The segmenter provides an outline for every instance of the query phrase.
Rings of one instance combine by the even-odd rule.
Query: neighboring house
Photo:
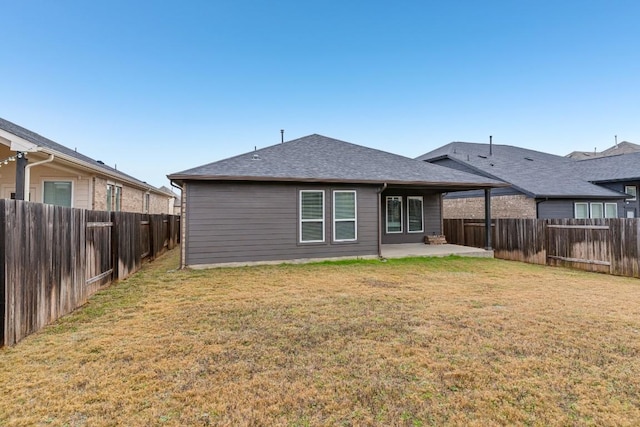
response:
[[[318,135],[312,135],[169,175],[169,179],[182,188],[183,218],[182,265],[194,267],[234,263],[377,256],[381,253],[381,244],[423,242],[425,235],[442,234],[441,196],[443,192],[473,189],[483,189],[504,185],[496,181]]]
[[[625,216],[625,196],[622,185],[601,185],[596,173],[606,166],[589,168],[587,162],[580,162],[569,158],[507,145],[453,142],[416,158],[419,160],[502,181],[511,187],[492,190],[491,201],[493,218],[596,218]],[[478,192],[449,193],[443,202],[445,218],[484,218],[484,200]]]
[[[17,174],[24,173],[24,199],[27,200],[83,209],[153,213],[168,213],[173,211],[173,194],[159,189],[95,160],[8,121],[0,118],[0,198],[15,198]],[[27,160],[26,167],[18,171],[24,155]]]
[[[171,189],[165,186],[162,186],[158,188],[164,192],[172,195],[173,197],[172,201],[170,200],[169,208],[169,212],[174,215],[179,216],[181,215],[181,197],[178,195]]]
[[[566,156],[575,160],[581,160],[625,154],[640,152],[640,145],[632,143],[627,141],[624,141],[598,153],[595,149],[593,152],[579,151],[574,151]]]
[[[638,196],[638,190],[640,186],[640,152],[632,152],[630,153],[596,158],[578,161],[576,163],[578,167],[582,172],[583,176],[591,182],[614,191],[624,193],[628,195],[628,199],[618,201],[618,216],[629,218],[638,217],[640,212],[640,206]]]

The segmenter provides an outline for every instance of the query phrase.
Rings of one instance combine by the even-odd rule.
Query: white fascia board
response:
[[[35,144],[2,129],[0,129],[0,137],[9,141],[10,143],[10,151],[30,152],[34,152],[39,151],[39,147]]]

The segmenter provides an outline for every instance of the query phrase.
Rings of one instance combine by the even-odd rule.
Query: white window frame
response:
[[[625,193],[634,197],[630,198],[625,199],[628,201],[636,201],[637,199],[637,186],[633,185],[625,185],[624,190]],[[628,191],[633,188],[632,192]]]
[[[71,183],[70,206],[68,207],[74,207],[75,185],[74,179],[69,178],[65,177],[47,177],[42,179],[42,203],[45,203],[45,190],[47,182],[52,183],[60,182],[67,183]],[[34,200],[36,198],[31,195],[30,193],[30,200]]]
[[[325,243],[325,190],[300,190],[299,193],[299,243]],[[303,219],[302,216],[303,212],[302,201],[302,193],[322,193],[322,214],[321,219]],[[302,225],[306,222],[320,222],[322,225],[322,240],[303,240],[303,234]]]
[[[403,196],[386,196],[385,203],[385,210],[386,214],[385,219],[385,230],[387,234],[402,234],[404,231],[403,222],[404,224],[403,207]],[[389,199],[399,200],[400,204],[400,231],[389,231]]]
[[[618,218],[618,204],[616,203],[605,203],[604,206],[604,217],[607,218]],[[614,206],[615,210],[615,215],[613,216],[608,216],[607,213],[607,207],[609,206]]]
[[[589,203],[585,202],[575,202],[574,205],[574,218],[577,219],[588,219],[590,215]],[[579,218],[578,215],[578,205],[582,205],[586,207],[586,209],[587,217],[583,218]]]
[[[107,197],[106,206],[106,210],[109,212],[118,212],[122,211],[123,199],[123,185],[109,181],[108,180],[106,187],[106,192],[108,196],[109,196],[109,187],[113,188],[112,189],[110,197]]]
[[[424,201],[423,196],[407,196],[407,233],[424,233]],[[411,200],[420,200],[421,230],[411,230],[411,225],[410,221],[411,215]]]
[[[333,193],[333,242],[348,242],[357,241],[357,231],[358,227],[357,214],[357,192],[354,190],[334,190]],[[354,217],[347,219],[336,219],[336,193],[353,193],[354,197]],[[354,239],[336,239],[336,222],[354,222]]]
[[[589,208],[589,212],[590,218],[601,219],[605,217],[604,206],[605,205],[601,202],[591,202]],[[594,217],[593,212],[593,210],[594,206],[598,206],[599,205],[600,206],[602,215],[598,217]]]

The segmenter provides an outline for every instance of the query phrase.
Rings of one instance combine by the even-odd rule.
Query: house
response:
[[[176,194],[173,190],[165,186],[163,186],[159,187],[159,189],[164,192],[172,195],[173,197],[173,204],[172,202],[169,208],[169,213],[173,215],[180,216],[181,214],[181,200],[180,196]]]
[[[605,183],[608,178],[614,179],[605,173],[607,165],[598,161],[612,158],[600,158],[581,162],[574,159],[508,145],[486,144],[462,142],[453,142],[416,158],[430,163],[502,181],[510,186],[493,190],[491,199],[493,218],[596,218],[625,216],[626,196],[623,192],[622,175],[629,173],[633,176],[631,164],[620,177],[621,181]],[[479,192],[466,192],[449,193],[443,203],[444,218],[482,218],[484,202]],[[590,167],[588,162],[595,162]]]
[[[476,189],[486,189],[504,185],[494,180],[426,163],[315,134],[169,175],[170,180],[182,188],[183,217],[182,266],[198,267],[240,263],[356,257],[375,257],[381,253],[381,245],[424,241],[425,235],[442,234],[441,199],[442,192]]]
[[[628,197],[624,200],[619,200],[617,210],[619,217],[633,218],[638,217],[640,210],[640,206],[638,196],[638,189],[640,186],[640,152],[630,152],[625,154],[613,155],[577,161],[576,165],[586,179],[599,186],[621,193],[625,193]]]
[[[597,152],[595,149],[593,152],[585,151],[574,151],[570,153],[566,156],[575,160],[583,160],[587,159],[603,157],[612,156],[623,154],[627,154],[636,152],[640,152],[640,145],[636,144],[626,141],[622,141],[621,143],[617,143],[613,146],[608,148],[601,152]]]
[[[0,118],[0,198],[14,198],[84,209],[149,213],[168,213],[173,211],[174,196],[172,192],[163,191],[109,166],[6,120]]]

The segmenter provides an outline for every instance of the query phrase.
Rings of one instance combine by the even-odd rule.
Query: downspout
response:
[[[54,159],[54,154],[50,154],[48,159],[26,165],[25,169],[24,184],[24,193],[26,201],[30,201],[30,169],[33,167],[52,162]]]
[[[378,197],[378,254],[379,258],[382,258],[382,212],[381,208],[382,202],[381,200],[382,194],[387,188],[387,183],[384,183],[382,187],[377,191]]]

